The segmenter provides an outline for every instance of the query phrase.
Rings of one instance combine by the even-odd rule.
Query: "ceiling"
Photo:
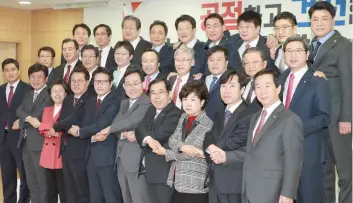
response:
[[[8,7],[24,9],[28,9],[32,10],[39,9],[48,8],[52,8],[53,5],[66,4],[82,3],[93,2],[104,2],[113,1],[111,0],[28,0],[31,1],[31,5],[22,5],[18,3],[21,0],[0,0],[0,6],[4,7]]]

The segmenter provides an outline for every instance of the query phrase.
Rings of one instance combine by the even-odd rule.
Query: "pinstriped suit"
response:
[[[169,139],[169,145],[170,149],[167,150],[165,156],[167,161],[172,161],[171,168],[168,176],[167,183],[170,187],[174,186],[177,192],[182,193],[197,194],[204,193],[208,193],[208,188],[204,188],[204,184],[207,166],[205,159],[196,157],[192,158],[184,154],[178,152],[179,148],[184,144],[188,145],[192,145],[200,149],[202,149],[205,136],[206,133],[210,131],[213,125],[213,121],[208,118],[204,110],[196,118],[193,122],[189,134],[184,141],[181,137],[185,137],[185,133],[187,118],[187,114],[182,114],[177,127],[174,133]],[[174,169],[176,173],[174,177]]]

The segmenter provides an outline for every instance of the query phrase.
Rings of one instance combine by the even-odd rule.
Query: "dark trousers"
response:
[[[41,151],[32,151],[27,148],[27,146],[26,139],[23,140],[23,144],[22,155],[23,159],[27,182],[30,193],[30,197],[31,203],[48,203],[48,192],[47,181],[46,170],[42,167],[39,165],[40,155]]]
[[[174,189],[165,184],[148,184],[147,182],[147,190],[150,197],[152,203],[172,203],[172,200]],[[141,177],[139,178],[143,178],[145,177]]]
[[[63,170],[67,202],[70,203],[90,203],[90,199],[89,188],[88,178],[86,168],[86,163],[84,159],[66,159],[64,155],[63,160]]]
[[[173,203],[207,203],[208,201],[208,193],[193,194],[185,193],[179,193],[178,191],[174,190],[173,199]]]
[[[17,168],[20,176],[20,191],[18,203],[29,203],[30,199],[28,186],[27,185],[24,167],[23,165],[22,154],[21,150],[16,147],[18,139],[18,136],[13,136],[15,135],[8,136],[8,132],[5,132],[4,137],[4,141],[0,148],[0,160],[1,172],[3,191],[3,203],[17,203]]]
[[[48,190],[48,203],[57,203],[58,201],[58,193],[60,198],[60,203],[67,203],[66,194],[64,183],[64,179],[62,169],[46,169],[47,180]]]
[[[327,161],[324,167],[324,174],[323,179],[324,189],[324,203],[331,203],[335,202],[335,196],[336,192],[335,187],[335,165],[337,170],[339,181],[338,179],[339,192],[339,203],[352,203],[352,134],[342,135],[338,131],[339,106],[333,103],[332,104],[332,110],[331,121],[329,125],[329,136],[326,136],[327,157]]]
[[[114,166],[98,167],[95,166],[94,162],[95,161],[88,157],[87,170],[90,193],[90,198],[92,203],[122,203],[122,196],[118,186],[118,181],[116,173],[114,170]]]
[[[221,193],[218,189],[214,181],[210,183],[209,192],[209,203],[241,203],[241,193],[237,194],[236,193],[232,194]]]

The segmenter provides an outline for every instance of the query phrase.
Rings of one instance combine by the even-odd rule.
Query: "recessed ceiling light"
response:
[[[29,1],[23,0],[18,2],[20,3],[18,4],[27,5],[31,4],[31,2]]]

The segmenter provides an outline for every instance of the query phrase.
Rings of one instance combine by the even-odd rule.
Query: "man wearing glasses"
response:
[[[38,61],[39,63],[48,67],[48,79],[46,84],[49,85],[53,84],[52,83],[56,78],[55,69],[53,66],[55,56],[55,52],[53,48],[48,46],[44,46],[46,47],[41,47],[38,51]]]
[[[99,53],[97,48],[92,45],[87,45],[83,47],[81,51],[82,55],[82,62],[83,66],[89,73],[89,83],[87,91],[89,95],[96,95],[96,93],[94,87],[94,81],[92,76],[94,72],[98,67],[98,57]]]
[[[287,39],[288,38],[297,34],[297,21],[295,15],[289,12],[282,12],[275,16],[274,21],[275,26],[274,29],[275,36],[279,42],[280,44],[279,46],[271,49],[271,57],[281,73],[283,73],[288,67],[285,62],[284,57],[283,44]]]

